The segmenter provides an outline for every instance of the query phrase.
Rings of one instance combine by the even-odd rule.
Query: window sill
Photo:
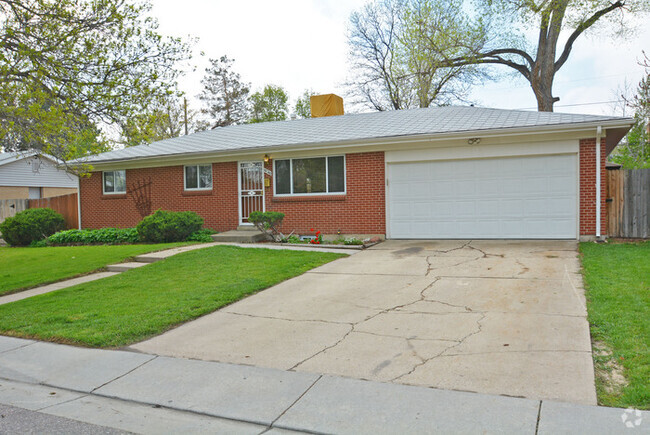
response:
[[[213,190],[211,189],[209,190],[183,190],[181,194],[183,196],[209,196],[213,194]]]
[[[127,194],[125,193],[113,194],[109,194],[103,193],[101,198],[104,199],[125,199],[127,198]]]
[[[271,202],[308,202],[331,201],[345,201],[347,195],[343,194],[337,195],[308,195],[286,196],[276,196],[272,197]]]

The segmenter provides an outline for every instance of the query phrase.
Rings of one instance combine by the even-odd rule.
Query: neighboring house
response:
[[[471,107],[438,107],[432,108],[358,114],[225,127],[144,145],[104,153],[89,159],[95,170],[90,177],[81,179],[81,218],[83,227],[133,226],[144,216],[157,209],[195,211],[204,218],[206,226],[223,232],[247,223],[247,217],[252,210],[280,211],[286,214],[282,231],[309,234],[313,228],[328,234],[384,235],[388,238],[521,239],[567,239],[592,238],[605,232],[605,159],[633,124],[632,118],[505,110]],[[596,137],[601,137],[600,156],[597,160]],[[596,191],[597,171],[600,175],[600,199]],[[597,203],[600,207],[600,228],[597,224]]]
[[[0,153],[0,200],[9,199],[38,199],[64,195],[77,192],[78,177],[59,168],[56,160],[52,157],[31,152],[20,153],[10,152],[8,153]]]

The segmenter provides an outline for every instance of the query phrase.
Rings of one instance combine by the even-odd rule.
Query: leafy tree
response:
[[[311,110],[310,97],[317,94],[311,90],[305,90],[301,96],[296,100],[294,107],[294,113],[300,118],[306,119],[307,118],[311,118]]]
[[[642,65],[646,67],[646,73],[644,78],[640,82],[637,89],[637,94],[630,100],[626,102],[634,111],[635,124],[627,135],[625,140],[616,148],[611,158],[612,162],[620,164],[626,169],[650,168],[650,59],[646,56],[645,61]]]
[[[564,65],[572,52],[575,41],[588,30],[592,30],[607,24],[614,25],[614,35],[620,35],[630,28],[630,23],[625,19],[639,12],[648,10],[648,0],[474,0],[485,23],[490,23],[484,26],[485,34],[483,44],[469,56],[454,58],[450,65],[484,64],[505,65],[522,75],[529,83],[536,97],[539,111],[553,111],[553,105],[560,99],[553,96],[553,82],[556,74]],[[537,43],[529,42],[524,35],[525,31],[537,32]]]
[[[177,97],[173,96],[168,98],[160,98],[153,103],[150,109],[143,113],[138,114],[132,117],[121,125],[121,138],[120,142],[126,146],[132,146],[151,143],[157,141],[177,137],[190,132],[195,130],[195,114],[192,110],[188,110],[186,104],[186,100],[179,100]],[[187,117],[187,133],[186,132],[186,115]]]
[[[286,120],[288,116],[288,96],[286,92],[282,87],[269,84],[265,86],[261,92],[257,92],[250,96],[251,108],[250,117],[248,122],[255,123]]]
[[[201,111],[210,117],[206,122],[205,128],[214,128],[237,124],[244,122],[248,114],[248,103],[247,99],[250,91],[250,84],[241,81],[240,75],[232,70],[234,60],[224,55],[218,59],[210,59],[211,65],[207,70],[202,82],[204,89],[198,98],[208,106]]]
[[[483,27],[472,24],[463,11],[462,2],[445,2],[441,0],[375,0],[351,15],[348,40],[353,78],[349,85],[353,97],[377,110],[402,109],[417,107],[427,107],[433,104],[446,104],[465,97],[467,85],[479,77],[477,70],[468,64],[447,66],[448,59],[468,56],[480,48],[473,45],[482,42]]]
[[[147,16],[151,5],[142,2],[130,3],[126,0],[0,0],[0,144],[7,150],[22,150],[31,149],[48,153],[65,160],[86,152],[95,152],[105,145],[90,139],[98,136],[98,125],[120,123],[137,113],[153,99],[166,95],[175,88],[179,62],[189,58],[189,46],[179,39],[162,37],[157,30],[157,21]]]

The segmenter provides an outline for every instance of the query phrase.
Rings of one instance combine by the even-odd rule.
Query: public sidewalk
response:
[[[139,433],[181,432],[282,433],[289,431],[320,433],[489,433],[494,432],[540,434],[570,433],[575,434],[650,433],[650,412],[628,412],[618,409],[398,385],[240,365],[172,358],[124,351],[88,349],[0,336],[0,404],[6,405],[113,429]],[[0,420],[0,432],[10,431],[11,427],[3,428]]]

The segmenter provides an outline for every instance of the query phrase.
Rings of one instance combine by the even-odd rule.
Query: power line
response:
[[[625,73],[606,75],[589,77],[577,79],[567,80],[562,80],[554,81],[554,85],[561,84],[579,82],[595,80],[606,78],[626,76],[627,77],[631,73],[627,72],[629,73]],[[524,85],[489,89],[483,89],[484,92],[492,92],[508,90],[528,88],[530,87],[530,84],[522,84]]]
[[[556,105],[553,107],[567,107],[586,106],[591,105],[606,104],[622,102],[625,100],[612,100],[610,101],[593,102],[587,103],[568,104],[564,105]],[[536,107],[526,107],[528,108],[524,108],[514,109],[517,110],[533,110],[538,108]]]

